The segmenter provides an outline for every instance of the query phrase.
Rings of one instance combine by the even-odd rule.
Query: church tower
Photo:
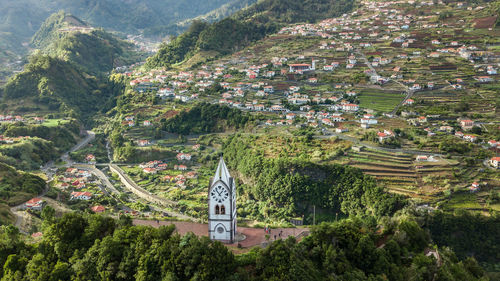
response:
[[[232,243],[235,241],[236,229],[236,186],[234,180],[230,175],[223,158],[221,157],[214,177],[210,180],[208,196],[208,225],[209,229],[208,232],[210,239],[217,240],[228,243]]]

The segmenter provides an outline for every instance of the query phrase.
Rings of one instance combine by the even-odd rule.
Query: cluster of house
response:
[[[144,171],[142,172],[150,174],[155,174],[159,171],[162,171],[167,169],[168,168],[168,164],[163,161],[159,160],[153,160],[155,161],[150,161],[146,163],[142,163],[138,166]]]
[[[429,21],[429,16],[417,15],[408,12],[406,5],[416,4],[416,8],[428,9],[428,6],[445,5],[441,0],[437,3],[422,1],[417,2],[411,1],[386,1],[382,2],[362,1],[362,6],[355,11],[337,18],[328,19],[316,24],[299,24],[282,28],[279,33],[297,36],[317,36],[327,40],[320,43],[319,50],[328,50],[347,53],[347,58],[345,64],[346,69],[354,68],[359,61],[355,54],[356,50],[368,48],[380,43],[391,42],[390,46],[396,48],[410,48],[414,50],[410,55],[404,53],[394,56],[392,50],[386,57],[379,51],[370,53],[371,61],[365,59],[365,63],[372,68],[365,70],[365,74],[370,77],[371,82],[382,85],[390,79],[377,75],[372,69],[389,64],[395,59],[405,60],[423,56],[422,52],[427,52],[427,58],[439,58],[443,55],[449,56],[453,55],[469,60],[474,63],[477,59],[495,55],[492,53],[479,50],[476,46],[457,41],[443,42],[436,38],[426,41],[414,31],[433,29],[463,27],[464,21],[460,20],[453,23],[434,23]],[[485,72],[489,75],[496,75],[497,71],[493,64],[485,67],[477,64],[478,71]],[[410,90],[415,91],[422,90],[423,86],[409,78],[406,82]],[[401,66],[395,66],[392,70],[391,79],[402,79]],[[478,82],[485,83],[494,81],[494,77],[481,75],[473,78]],[[290,67],[290,72],[302,69],[310,70],[312,65],[298,64]],[[324,65],[323,70],[332,71],[340,65],[338,61]],[[450,82],[452,89],[463,89],[463,81]],[[427,88],[434,88],[434,82],[427,82]]]
[[[174,182],[176,186],[181,187],[185,187],[187,179],[196,179],[198,175],[197,174],[195,171],[190,171],[185,174],[181,174],[174,176],[170,175],[166,175],[161,179],[165,182],[169,182],[170,183]]]
[[[89,200],[95,195],[90,192],[81,190],[86,188],[90,183],[96,183],[94,176],[88,171],[75,168],[67,168],[63,174],[57,177],[59,182],[58,187],[64,190],[74,190],[71,194],[70,200]]]

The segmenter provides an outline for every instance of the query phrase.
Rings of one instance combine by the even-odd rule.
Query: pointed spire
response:
[[[214,182],[220,180],[221,180],[227,184],[229,184],[229,181],[230,175],[226,165],[223,159],[223,157],[221,157],[214,177]]]

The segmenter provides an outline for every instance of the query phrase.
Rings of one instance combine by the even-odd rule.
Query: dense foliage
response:
[[[262,23],[273,22],[287,23],[306,22],[310,22],[310,23],[327,18],[335,17],[347,12],[348,12],[354,8],[354,1],[344,0],[303,0],[299,1],[295,0],[266,0],[262,1],[259,1],[254,5],[235,14],[236,19],[255,20]]]
[[[438,250],[438,261],[431,255],[425,255],[429,242],[429,237],[414,221],[404,220],[381,232],[377,232],[374,221],[354,219],[314,227],[311,234],[298,244],[293,238],[275,241],[264,249],[256,248],[245,254],[235,255],[219,242],[210,241],[207,237],[198,238],[191,234],[180,236],[174,233],[174,226],[158,228],[131,226],[129,221],[123,217],[119,222],[107,217],[81,215],[73,213],[58,219],[47,215],[43,239],[34,245],[23,242],[16,228],[0,226],[0,263],[4,265],[1,274],[3,280],[155,280],[347,280],[437,280],[478,280],[485,274],[473,259],[459,261],[449,249]]]
[[[376,216],[389,215],[402,206],[403,202],[399,196],[388,194],[384,192],[382,187],[376,185],[375,181],[372,177],[365,175],[358,169],[349,166],[317,164],[306,160],[287,158],[289,157],[266,158],[261,150],[251,148],[254,138],[237,135],[231,137],[227,142],[224,149],[224,156],[229,166],[240,173],[245,185],[240,188],[242,193],[251,200],[259,201],[259,206],[253,210],[249,210],[254,216],[264,212],[264,216],[282,218],[311,213],[311,206],[323,209],[330,214],[341,213],[348,215],[366,214]]]
[[[32,57],[29,64],[26,66],[24,71],[11,78],[5,86],[3,98],[3,102],[12,102],[12,100],[21,99],[25,101],[30,100],[34,103],[41,105],[52,111],[58,111],[67,116],[84,119],[98,111],[103,109],[103,105],[109,105],[109,100],[114,98],[117,94],[114,89],[120,89],[120,87],[116,87],[111,83],[105,84],[108,80],[104,78],[94,77],[90,77],[69,62],[46,55],[39,54]]]
[[[170,43],[161,47],[158,53],[148,59],[147,66],[152,67],[168,67],[173,64],[184,61],[198,52],[209,51],[224,55],[238,50],[257,40],[277,31],[280,26],[284,24],[307,21],[312,22],[326,18],[338,16],[353,9],[354,1],[339,0],[304,1],[300,0],[267,0],[260,1],[246,9],[244,9],[232,16],[209,25],[195,21],[190,29]]]
[[[51,160],[54,160],[58,154],[57,150],[52,142],[35,137],[12,144],[0,146],[0,163],[5,163],[22,170],[32,170],[39,169],[40,166]]]
[[[34,125],[22,123],[17,123],[5,124],[0,127],[0,134],[9,137],[28,136],[41,138],[51,142],[61,151],[65,151],[72,147],[76,142],[75,136],[77,136],[80,132],[80,125],[76,120],[71,120],[67,122],[61,123],[57,126],[52,126],[52,127],[41,125]]]
[[[36,125],[20,123],[3,124],[0,128],[0,135],[11,138],[16,138],[21,137],[23,139],[11,144],[0,145],[0,162],[13,166],[21,170],[35,170],[47,162],[54,159],[64,151],[66,151],[76,143],[76,137],[79,133],[79,125],[75,120],[71,120],[56,126],[52,126]]]
[[[71,26],[79,26],[86,27],[87,25],[82,21],[77,18],[67,14],[63,11],[60,11],[49,16],[43,23],[40,28],[31,39],[31,45],[37,48],[42,49],[48,46],[52,42],[57,40],[65,34],[59,30]]]
[[[184,111],[173,117],[162,122],[162,129],[168,132],[186,135],[191,134],[222,132],[229,128],[234,129],[239,129],[244,127],[248,123],[252,121],[251,115],[245,113],[240,110],[216,104],[202,103],[196,105],[188,111]]]
[[[478,214],[473,214],[469,212],[449,213],[437,212],[427,218],[426,225],[429,229],[435,243],[441,246],[448,246],[453,249],[460,258],[464,258],[468,256],[473,256],[479,261],[490,263],[500,263],[500,226],[500,217],[488,217]]]
[[[44,180],[37,176],[27,173],[20,172],[6,164],[0,163],[0,203],[5,203],[11,205],[18,204],[42,192],[46,184]]]
[[[46,54],[70,62],[84,71],[89,73],[98,74],[112,70],[114,67],[135,62],[139,59],[138,54],[133,49],[132,44],[124,41],[101,29],[92,29],[79,19],[74,16],[65,13],[61,11],[52,15],[45,21],[40,29],[33,37],[31,44]]]

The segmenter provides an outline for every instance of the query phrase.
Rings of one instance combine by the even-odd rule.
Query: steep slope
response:
[[[23,71],[10,79],[3,90],[3,108],[8,108],[14,112],[23,111],[33,111],[42,113],[56,113],[84,120],[96,112],[107,107],[117,92],[112,90],[113,84],[109,82],[105,74],[117,66],[138,61],[140,57],[132,45],[101,29],[95,29],[73,16],[62,12],[50,16],[33,38],[32,45],[41,49],[34,53]]]
[[[200,33],[200,23],[194,21],[195,29],[190,29],[167,45],[163,46],[156,55],[148,59],[147,66],[152,67],[167,67],[185,60],[199,53],[208,52],[210,57],[227,54],[238,50],[252,42],[260,39],[271,33],[276,32],[281,25],[297,22],[314,22],[329,17],[337,16],[354,9],[354,2],[347,0],[323,0],[319,1],[281,0],[276,1],[270,0],[264,0],[244,9],[232,16],[218,22],[205,26]]]
[[[150,28],[145,29],[144,32],[145,35],[154,35],[162,37],[169,35],[177,35],[181,34],[187,30],[194,21],[216,22],[230,16],[243,9],[247,8],[251,5],[257,2],[257,0],[232,0],[225,4],[220,7],[205,14],[192,18],[173,24],[166,26],[158,26]]]
[[[171,0],[145,0],[139,1],[135,0],[129,1],[113,0],[4,0],[0,12],[0,49],[9,50],[17,54],[25,54],[27,50],[26,45],[48,16],[60,10],[68,12],[96,26],[127,33],[140,33],[143,29],[169,25],[205,14],[231,1],[232,0],[187,0],[183,1]]]
[[[21,172],[5,164],[0,162],[0,225],[3,225],[13,223],[13,216],[8,207],[21,203],[42,192],[45,186],[45,181],[40,177],[27,173]]]
[[[104,83],[106,78],[102,78],[91,76],[80,70],[80,68],[69,62],[46,55],[40,54],[33,56],[23,72],[18,74],[9,80],[4,89],[3,99],[4,107],[13,112],[23,112],[28,111],[33,112],[46,113],[55,112],[64,116],[69,116],[82,120],[86,120],[98,111],[106,108],[107,104],[111,102],[116,93],[111,90],[113,83]]]
[[[48,46],[52,42],[58,39],[71,30],[83,30],[91,28],[86,23],[79,19],[62,11],[60,11],[49,16],[43,23],[39,30],[35,34],[32,38],[30,43],[34,48],[42,49]]]
[[[135,51],[133,45],[101,29],[95,29],[78,18],[61,11],[50,16],[44,23],[38,32],[32,38],[31,45],[36,48],[40,49],[42,53],[68,61],[88,72],[95,74],[112,70],[114,67],[135,62],[140,59]]]

